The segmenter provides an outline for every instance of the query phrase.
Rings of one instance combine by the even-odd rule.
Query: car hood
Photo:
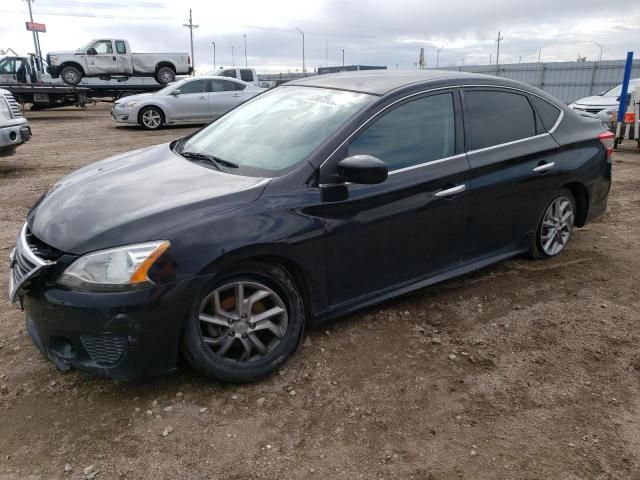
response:
[[[120,104],[130,102],[135,100],[138,101],[142,101],[150,97],[155,96],[155,93],[144,93],[140,94],[137,94],[123,97],[119,99],[114,103],[116,104]]]
[[[191,162],[172,152],[167,143],[116,156],[84,167],[60,180],[33,206],[27,220],[31,232],[42,241],[66,253],[80,254],[115,246],[157,239],[156,235],[176,227],[195,215],[215,215],[225,210],[254,200],[260,196],[269,180],[225,173]]]
[[[618,97],[608,96],[590,96],[578,100],[574,102],[575,105],[584,106],[599,106],[603,107],[612,106],[618,105],[620,103],[615,99]]]

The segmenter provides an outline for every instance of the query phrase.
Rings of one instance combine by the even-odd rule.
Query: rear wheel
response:
[[[276,266],[257,263],[243,265],[213,284],[203,294],[186,323],[182,343],[186,358],[193,367],[206,376],[232,382],[244,382],[256,379],[272,372],[284,363],[295,350],[300,340],[304,324],[304,314],[302,302],[295,286],[284,270]]]
[[[163,112],[157,107],[150,106],[144,108],[140,111],[138,120],[140,125],[145,129],[150,130],[156,130],[162,127],[165,121]]]
[[[162,67],[157,70],[156,76],[156,80],[161,84],[165,85],[174,81],[176,76],[175,72],[172,68],[168,67]]]
[[[564,249],[568,242],[574,227],[576,207],[575,206],[575,200],[571,192],[566,189],[561,189],[554,197],[547,206],[538,224],[535,237],[530,247],[530,254],[533,258],[542,259],[551,257],[557,255]]]
[[[81,71],[77,68],[72,66],[65,66],[60,73],[62,80],[66,83],[70,85],[74,85],[74,86],[79,84],[81,80],[83,75]]]

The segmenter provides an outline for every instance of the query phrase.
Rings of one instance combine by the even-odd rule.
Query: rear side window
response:
[[[217,92],[234,91],[243,90],[246,86],[239,83],[231,81],[223,80],[211,80],[211,87],[210,92]]]
[[[551,130],[555,124],[561,112],[559,108],[544,100],[540,98],[535,96],[530,96],[532,102],[541,119],[543,125],[546,131]]]
[[[536,124],[534,111],[526,96],[515,93],[500,91],[486,91],[474,90],[464,92],[464,99],[468,122],[470,141],[470,149],[474,150],[497,145],[534,136],[536,135]]]
[[[126,54],[126,46],[124,41],[120,40],[116,40],[115,42],[117,55],[118,54]]]
[[[228,77],[232,78],[236,78],[236,71],[234,70],[225,70],[219,73],[220,76]]]
[[[455,128],[453,98],[451,93],[425,97],[406,103],[388,112],[356,138],[349,146],[349,155],[364,154],[374,156],[386,162],[391,171],[454,155],[455,143]]]
[[[252,82],[254,79],[252,70],[248,69],[241,69],[240,72],[241,76],[241,80],[242,80],[246,82]]]

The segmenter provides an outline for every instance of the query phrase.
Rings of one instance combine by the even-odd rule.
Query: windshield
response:
[[[232,111],[184,142],[179,151],[204,153],[238,165],[242,174],[261,176],[274,176],[298,164],[357,112],[377,97],[366,94],[318,88],[291,86],[277,88],[259,96]]]
[[[619,97],[622,92],[622,84],[621,84],[603,93],[602,96],[611,97]],[[634,79],[629,81],[629,85],[628,92],[631,92],[635,87],[640,86],[640,79]]]

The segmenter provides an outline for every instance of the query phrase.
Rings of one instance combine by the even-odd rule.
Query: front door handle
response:
[[[538,173],[545,172],[555,166],[555,162],[550,162],[548,163],[543,163],[534,168],[533,171],[534,172]]]
[[[238,93],[234,94],[231,96],[235,97],[239,97],[242,95]]]
[[[205,100],[208,98],[206,96],[202,96],[198,98],[201,100]]]
[[[462,192],[466,190],[466,186],[467,185],[464,184],[460,185],[445,189],[435,193],[435,197],[446,197],[454,195]]]

